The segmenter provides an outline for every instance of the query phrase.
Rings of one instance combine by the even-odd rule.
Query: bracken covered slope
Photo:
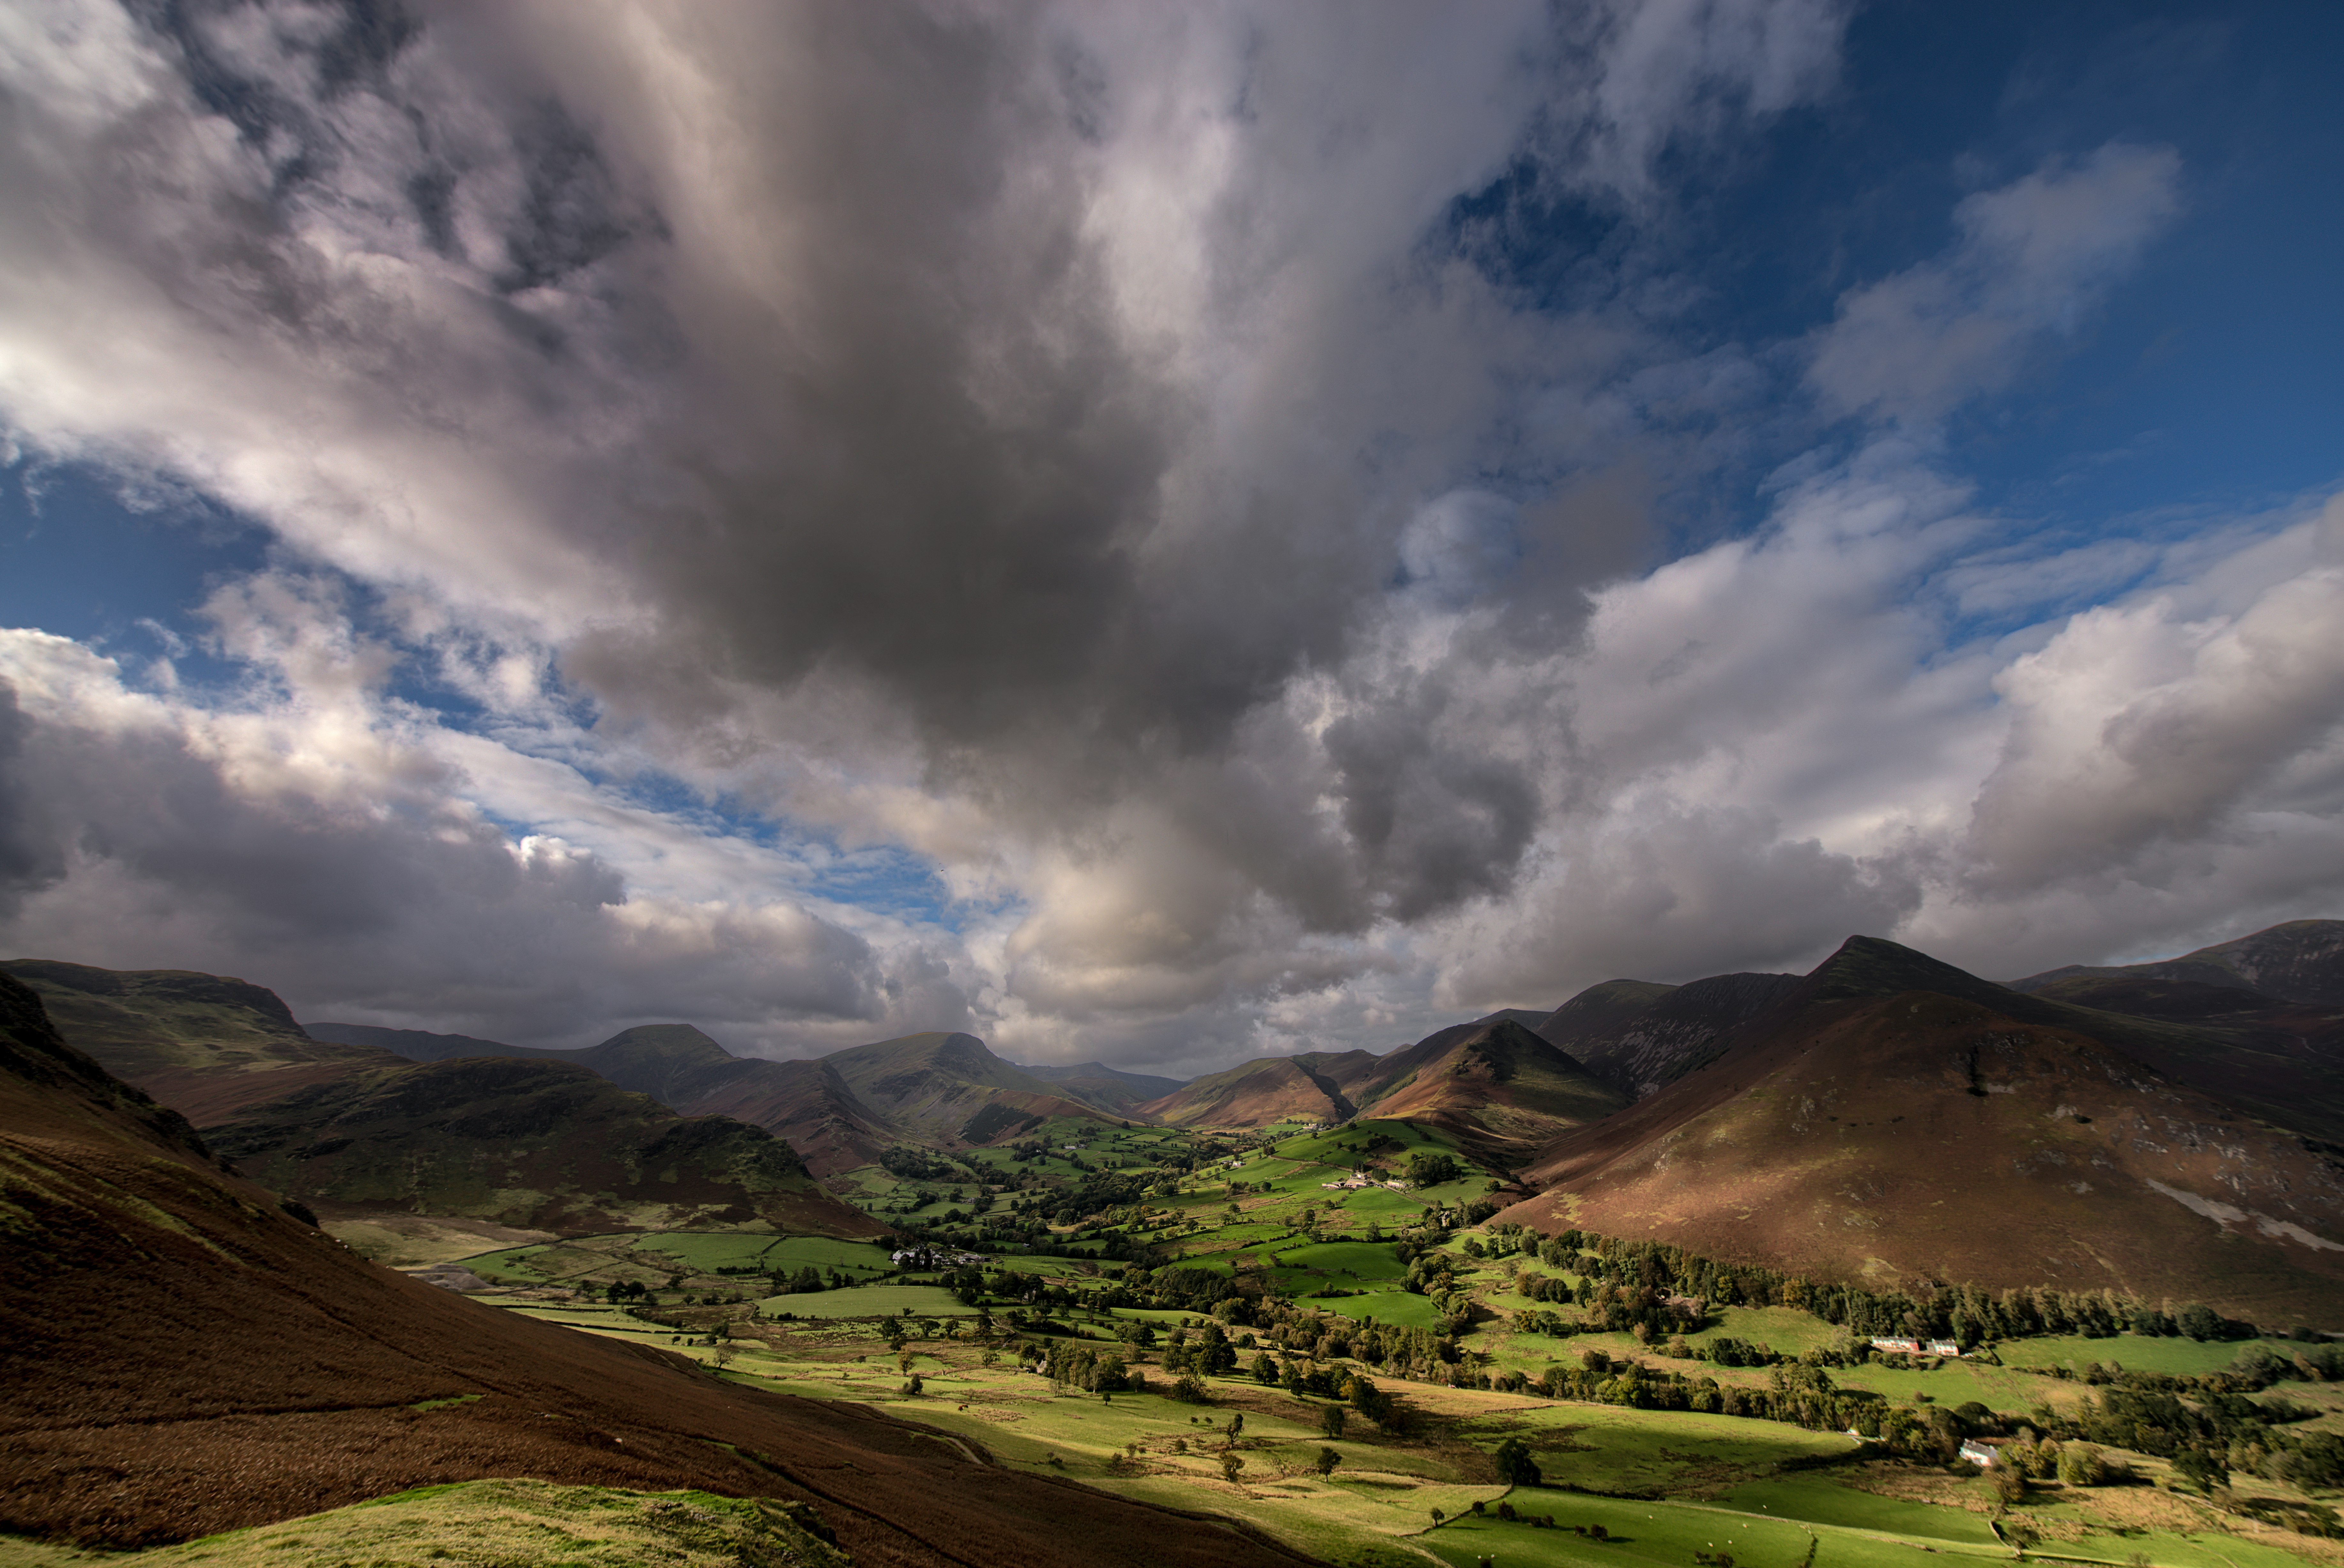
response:
[[[1555,1140],[1531,1171],[1541,1195],[1507,1211],[1510,1219],[1673,1242],[1723,1259],[1762,1263],[1824,1279],[2117,1289],[2147,1299],[2199,1300],[2255,1320],[2344,1327],[2344,1168],[2299,1138],[2173,1080],[2097,1039],[1995,1007],[1995,995],[2024,1000],[1893,944],[1856,937],[1705,1066],[1605,1122]]]
[[[160,1543],[311,1513],[416,1486],[503,1476],[653,1491],[682,1487],[812,1503],[860,1566],[972,1564],[978,1568],[1076,1568],[1111,1564],[1248,1568],[1304,1561],[1221,1521],[1123,1501],[990,1465],[982,1455],[858,1406],[799,1400],[724,1383],[665,1354],[521,1320],[369,1264],[277,1209],[260,1189],[219,1173],[184,1127],[59,1041],[31,991],[0,975],[0,1229],[10,1262],[0,1273],[0,1530],[121,1546]],[[427,1411],[422,1404],[470,1393],[470,1401]]]

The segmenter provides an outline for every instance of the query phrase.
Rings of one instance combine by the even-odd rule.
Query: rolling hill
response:
[[[1223,1522],[1028,1474],[863,1406],[802,1399],[727,1384],[664,1351],[566,1330],[500,1311],[371,1265],[279,1210],[262,1189],[218,1171],[192,1131],[60,1039],[29,986],[0,974],[0,1212],[12,1261],[0,1274],[0,1531],[119,1548],[153,1544],[293,1518],[419,1487],[506,1476],[642,1491],[685,1488],[808,1504],[858,1563],[986,1568],[1298,1564],[1303,1560]],[[331,1541],[291,1541],[314,1555]]]
[[[2178,981],[2247,990],[2283,1001],[2317,1007],[2344,1008],[2344,921],[2312,919],[2283,923],[2231,941],[2201,948],[2173,959],[2121,966],[2070,966],[2008,983],[2011,989],[2037,994],[2053,983],[2077,977]]]
[[[1854,937],[1790,995],[1726,1037],[1712,1058],[1613,1118],[1555,1138],[1529,1173],[1542,1190],[1505,1218],[1671,1241],[1714,1257],[1876,1285],[1926,1280],[2119,1290],[2140,1297],[2206,1300],[2251,1320],[2344,1323],[2344,1165],[2229,1103],[2185,1086],[2067,1020],[2096,1026],[2114,1016],[2023,996],[1892,943]]]
[[[880,1234],[884,1228],[825,1192],[789,1146],[761,1127],[722,1117],[687,1118],[573,1063],[471,1057],[371,1070],[308,1087],[287,1098],[248,1109],[209,1133],[215,1147],[258,1181],[335,1220],[380,1214],[425,1214],[570,1235],[624,1229],[688,1229],[763,1222],[787,1231],[853,1237]]]

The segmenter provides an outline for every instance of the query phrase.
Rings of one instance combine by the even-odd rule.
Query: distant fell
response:
[[[107,1072],[181,1111],[198,1126],[301,1087],[397,1062],[378,1047],[312,1038],[273,991],[241,979],[182,970],[117,971],[53,960],[18,959],[0,966],[39,995],[60,1036],[103,1065]]]
[[[471,1057],[567,1057],[574,1053],[534,1049],[469,1036],[326,1021],[306,1023],[301,1027],[314,1038],[353,1046],[379,1047],[413,1061],[434,1061]]]
[[[1577,1059],[1506,1015],[1491,1023],[1442,1031],[1380,1059],[1374,1080],[1362,1091],[1360,1115],[1424,1123],[1448,1132],[1489,1164],[1510,1169],[1534,1148],[1566,1129],[1603,1119],[1627,1104],[1627,1096],[1591,1074]]]
[[[2009,982],[2010,989],[2038,993],[2049,984],[2076,977],[2182,981],[2251,991],[2282,1001],[2329,1008],[2344,1007],[2344,920],[2308,919],[2282,923],[2233,940],[2200,948],[2173,959],[2116,966],[2069,966]]]
[[[789,1145],[762,1128],[724,1117],[687,1118],[573,1063],[469,1057],[379,1069],[311,1087],[278,1102],[252,1108],[210,1134],[214,1145],[259,1181],[335,1219],[385,1212],[437,1215],[563,1234],[769,1224],[779,1229],[850,1237],[877,1234],[884,1229],[820,1189]]]

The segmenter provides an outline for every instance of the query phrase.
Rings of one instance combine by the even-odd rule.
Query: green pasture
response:
[[[918,1285],[878,1285],[769,1297],[757,1303],[762,1315],[773,1318],[785,1311],[801,1318],[834,1319],[901,1316],[907,1308],[913,1317],[972,1316],[975,1310],[964,1305],[941,1287]]]
[[[1763,1512],[1776,1518],[1879,1532],[1991,1548],[1997,1541],[1983,1516],[1962,1510],[1881,1496],[1814,1476],[1794,1475],[1751,1482],[1735,1488],[1721,1501],[1745,1512]],[[1985,1482],[1976,1482],[1983,1495]]]
[[[2046,1337],[2000,1341],[1993,1350],[2008,1367],[2062,1366],[2079,1371],[2096,1361],[2104,1366],[2172,1375],[2202,1375],[2228,1368],[2249,1344],[2258,1344],[2282,1361],[2289,1360],[2299,1348],[2293,1341],[2275,1340],[2195,1341],[2186,1338],[2143,1337],[2127,1333],[2108,1338]]]
[[[1384,1290],[1359,1296],[1311,1300],[1312,1307],[1360,1320],[1373,1319],[1376,1322],[1428,1330],[1439,1327],[1440,1311],[1428,1297],[1401,1290]]]

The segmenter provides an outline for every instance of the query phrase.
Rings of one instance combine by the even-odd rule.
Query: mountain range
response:
[[[177,971],[113,971],[43,960],[15,960],[0,967],[39,995],[62,1036],[115,1076],[184,1116],[217,1149],[278,1192],[334,1219],[384,1214],[427,1214],[565,1234],[761,1221],[785,1229],[848,1237],[877,1235],[884,1228],[823,1189],[788,1143],[763,1127],[720,1116],[687,1115],[579,1064],[512,1050],[420,1064],[374,1045],[316,1038],[302,1028],[274,993],[239,979]],[[673,1037],[648,1030],[654,1048]]]

